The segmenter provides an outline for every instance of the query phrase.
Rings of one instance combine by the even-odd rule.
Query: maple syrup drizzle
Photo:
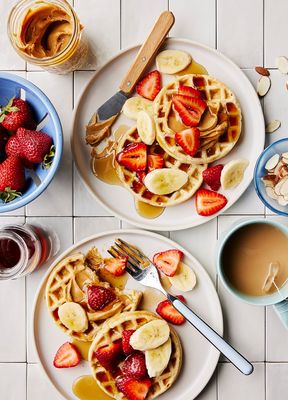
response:
[[[72,390],[75,396],[79,398],[81,400],[110,400],[113,398],[109,396],[99,387],[99,386],[93,376],[89,375],[85,375],[77,378],[73,383]]]
[[[76,339],[73,339],[72,342],[77,348],[79,351],[81,355],[84,360],[88,361],[88,356],[90,347],[92,342],[88,342],[80,341]]]
[[[135,207],[138,214],[143,217],[149,219],[153,219],[158,217],[164,212],[165,208],[166,207],[160,207],[154,206],[144,202],[135,199]]]
[[[198,63],[193,59],[190,65],[183,70],[177,73],[176,75],[180,75],[180,76],[188,74],[200,74],[207,75],[208,73],[208,72],[204,66]]]
[[[128,273],[126,273],[120,276],[115,276],[108,271],[104,268],[98,270],[98,273],[101,279],[109,283],[114,287],[118,288],[118,289],[122,290],[125,288],[128,278]]]

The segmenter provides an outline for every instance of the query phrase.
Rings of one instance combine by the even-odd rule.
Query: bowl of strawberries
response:
[[[38,197],[49,185],[55,175],[61,159],[63,144],[63,136],[61,123],[55,108],[45,94],[33,84],[21,77],[8,73],[0,73],[0,213],[11,211],[26,205]]]

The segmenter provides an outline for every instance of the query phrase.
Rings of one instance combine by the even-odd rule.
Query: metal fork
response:
[[[127,266],[127,272],[137,281],[146,286],[157,289],[164,294],[173,305],[188,321],[194,327],[213,345],[237,367],[243,374],[248,375],[253,372],[253,365],[236,350],[230,345],[215,331],[186,305],[177,298],[166,291],[161,284],[157,268],[153,265],[152,261],[137,248],[119,238],[115,240],[115,245],[111,247],[108,251],[113,257],[125,256],[128,257]]]

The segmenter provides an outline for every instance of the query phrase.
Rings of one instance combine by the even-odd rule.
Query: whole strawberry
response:
[[[20,145],[20,149],[21,157],[27,161],[34,163],[39,163],[43,162],[45,155],[49,154],[51,146],[53,142],[51,137],[47,134],[43,132],[38,131],[34,131],[23,128],[19,128],[16,133],[16,137],[18,140]]]
[[[7,132],[1,124],[0,125],[0,153],[3,149],[4,150],[5,145],[8,137],[8,133]]]
[[[27,102],[19,98],[13,98],[9,100],[6,106],[1,109],[0,121],[5,129],[15,132],[18,128],[23,127],[30,129],[35,129],[36,125],[33,119],[32,115],[31,110]]]
[[[24,166],[27,168],[32,169],[34,164],[24,158],[22,158],[21,148],[19,140],[16,135],[12,135],[8,140],[5,147],[5,151],[7,156],[16,156],[21,158]]]
[[[9,156],[4,162],[0,164],[0,197],[3,201],[8,202],[12,200],[21,195],[19,192],[23,190],[25,186],[25,172],[24,167],[20,158],[15,156]]]

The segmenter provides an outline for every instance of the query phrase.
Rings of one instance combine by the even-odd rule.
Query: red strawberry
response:
[[[87,289],[88,305],[94,310],[101,310],[107,305],[116,299],[116,297],[115,293],[111,290],[102,286],[90,285]]]
[[[139,143],[132,143],[125,147],[121,152],[116,155],[116,159],[119,164],[133,171],[145,171],[147,163],[147,145],[141,142]]]
[[[141,96],[150,100],[154,100],[161,88],[161,76],[159,72],[160,71],[155,70],[151,72],[138,83],[136,87],[136,92]]]
[[[8,156],[13,155],[21,158],[21,147],[18,139],[16,135],[12,135],[7,142],[5,147],[5,151]],[[28,168],[33,168],[33,163],[25,159],[22,159],[23,165]]]
[[[15,199],[15,198],[20,196],[21,194],[20,192],[24,189],[25,185],[25,174],[24,167],[22,163],[20,158],[13,156],[9,156],[4,162],[0,164],[0,197],[4,202],[8,202]]]
[[[132,335],[135,331],[136,330],[130,329],[128,330],[124,330],[122,333],[122,344],[123,350],[126,355],[132,354],[134,351],[134,350],[130,344],[130,339]]]
[[[222,168],[223,170],[223,165],[219,164],[212,167],[210,167],[203,171],[202,174],[204,182],[213,190],[215,191],[219,190],[219,189],[221,185],[220,180],[221,174]]]
[[[193,97],[189,96],[178,95],[174,95],[172,101],[175,109],[178,113],[183,123],[189,127],[193,127],[198,126],[202,115],[206,108],[206,102],[198,98]]]
[[[186,154],[193,156],[197,153],[200,147],[200,131],[196,128],[189,128],[182,131],[175,133],[175,139],[178,145],[182,147]]]
[[[34,131],[23,128],[19,128],[16,133],[16,136],[20,144],[21,150],[21,157],[24,159],[33,163],[41,163],[44,159],[45,155],[49,153],[53,142],[51,137],[47,134],[43,132],[38,131]]]
[[[171,249],[163,252],[156,253],[153,257],[153,262],[159,270],[161,270],[165,275],[170,276],[174,276],[177,270],[179,263],[183,257],[183,252],[179,250],[175,249]]]
[[[68,342],[66,342],[59,348],[55,356],[53,363],[55,368],[68,368],[76,366],[80,363],[81,357],[81,356],[78,350],[72,343]]]
[[[128,400],[145,400],[145,399],[152,384],[152,380],[148,378],[147,378],[143,380],[137,380],[125,375],[121,375],[116,378],[116,385],[119,391],[120,391],[126,396]]]
[[[0,153],[3,149],[4,151],[4,148],[8,138],[8,133],[0,123]]]
[[[144,180],[146,176],[146,172],[142,171],[137,172],[136,174],[138,178],[141,183],[144,183]]]
[[[180,85],[178,90],[178,94],[186,96],[189,96],[202,99],[202,93],[198,90],[192,87],[184,85]]]
[[[115,371],[117,369],[118,365],[118,364],[121,360],[123,356],[122,344],[122,340],[118,339],[110,344],[102,347],[94,351],[94,355],[98,360],[101,365],[107,370],[111,372]]]
[[[132,378],[137,379],[141,379],[146,377],[147,373],[145,361],[145,356],[142,352],[138,352],[128,356],[125,360],[121,368],[123,373],[124,374]]]
[[[147,159],[148,167],[148,172],[150,172],[154,170],[155,169],[163,168],[164,163],[164,159],[162,155],[158,154],[154,154],[152,155],[148,155]]]
[[[111,258],[105,259],[105,269],[109,271],[111,273],[116,276],[120,276],[123,274],[124,274],[127,263],[127,261],[128,257],[120,257],[120,256],[116,258]]]
[[[169,300],[164,300],[157,305],[156,311],[162,318],[171,323],[176,325],[180,325],[184,323],[186,321],[185,320],[184,316],[177,311],[170,302]]]
[[[209,216],[217,212],[223,208],[227,203],[227,198],[223,195],[219,193],[210,190],[204,189],[199,189],[196,194],[196,205],[197,213],[200,215],[205,216]]]
[[[19,98],[12,98],[5,107],[3,107],[1,112],[0,121],[5,128],[10,131],[17,131],[17,129],[21,127],[29,129],[35,129],[36,125],[32,117],[31,111],[29,106],[27,102]]]

